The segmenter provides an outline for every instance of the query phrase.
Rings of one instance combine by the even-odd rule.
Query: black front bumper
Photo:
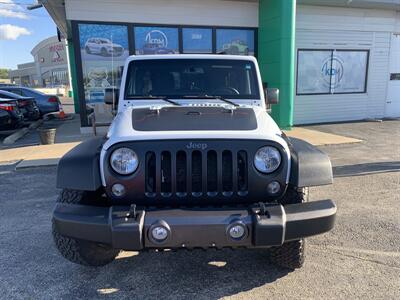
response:
[[[132,250],[140,250],[146,248],[186,248],[263,247],[278,246],[286,242],[323,233],[333,229],[336,212],[336,205],[330,199],[312,202],[282,206],[278,204],[262,206],[255,205],[246,209],[240,208],[195,208],[134,210],[128,206],[98,207],[69,204],[57,204],[53,216],[54,224],[59,233],[68,237],[107,244],[117,249]],[[169,236],[162,242],[158,242],[153,239],[150,234],[151,229],[158,224],[168,228]],[[231,238],[228,233],[230,228],[238,224],[245,228],[245,235],[239,239]]]

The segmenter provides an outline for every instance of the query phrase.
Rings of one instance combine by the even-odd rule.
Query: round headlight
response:
[[[135,152],[132,150],[128,148],[119,148],[114,151],[111,156],[110,161],[112,167],[114,171],[120,174],[125,175],[131,174],[136,171],[136,170],[138,166],[138,158]]]
[[[257,170],[263,173],[270,173],[275,171],[280,166],[281,162],[281,156],[279,151],[274,147],[267,146],[259,149],[256,154],[254,158],[254,164]]]

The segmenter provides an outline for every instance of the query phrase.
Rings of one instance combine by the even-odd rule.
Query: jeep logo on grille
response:
[[[208,145],[205,143],[196,143],[190,142],[190,143],[186,145],[186,147],[188,150],[193,149],[199,149],[204,150],[208,148]]]

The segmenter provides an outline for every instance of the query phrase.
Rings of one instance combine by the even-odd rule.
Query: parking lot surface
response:
[[[400,185],[399,163],[400,159],[400,150],[393,138],[393,132],[400,129],[400,122],[365,124],[358,134],[349,124],[346,130],[348,135],[363,139],[364,143],[329,147],[323,147],[334,159],[336,178],[332,186],[310,188],[310,200],[331,198],[338,204],[337,222],[333,231],[307,240],[307,259],[303,268],[290,273],[269,264],[265,250],[234,250],[186,251],[155,253],[122,252],[115,262],[102,268],[90,268],[72,264],[61,257],[53,245],[51,234],[51,214],[58,191],[55,187],[56,167],[27,169],[15,171],[13,166],[0,166],[0,281],[1,299],[54,299],[89,299],[94,298],[129,299],[161,298],[172,299],[212,299],[221,298],[246,299],[289,299],[329,298],[340,299],[400,299]],[[361,154],[354,156],[354,151]]]

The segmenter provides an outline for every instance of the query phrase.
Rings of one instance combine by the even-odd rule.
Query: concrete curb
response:
[[[8,136],[3,140],[3,144],[7,145],[14,144],[17,140],[21,138],[29,132],[29,130],[32,130],[37,128],[41,125],[42,125],[44,121],[41,119],[38,120],[30,124],[29,127],[25,127],[12,134]]]
[[[28,128],[31,129],[35,129],[42,125],[44,121],[43,119],[40,119],[30,124]]]
[[[49,159],[44,159],[26,160],[22,160],[17,163],[15,167],[16,170],[20,169],[31,168],[40,167],[44,167],[57,166],[61,158],[51,158]]]
[[[3,140],[3,144],[7,145],[14,144],[17,140],[21,138],[29,132],[29,128],[27,127],[21,129],[7,137]]]

